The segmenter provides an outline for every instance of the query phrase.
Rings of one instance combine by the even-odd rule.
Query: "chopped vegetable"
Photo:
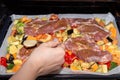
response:
[[[13,63],[14,57],[11,53],[7,61],[7,63]]]
[[[114,45],[118,45],[118,40],[117,39],[113,39],[112,44]]]
[[[65,54],[65,62],[69,64],[71,64],[76,58],[77,60],[77,58],[74,53],[70,54],[67,52]]]
[[[97,70],[96,71],[96,72],[100,72],[101,74],[102,70],[102,65],[99,65]]]
[[[14,36],[17,34],[17,30],[12,30],[11,34],[9,35]]]
[[[12,70],[12,72],[17,72],[21,67],[21,65],[15,65]]]
[[[107,39],[109,42],[113,42],[113,40],[109,37],[107,37]]]
[[[116,64],[118,63],[112,62],[111,61],[109,70],[111,70],[119,65]]]
[[[115,27],[113,23],[111,21],[109,24],[104,27],[108,30],[110,30],[111,27]]]
[[[104,38],[103,40],[105,44],[108,43],[108,39]]]
[[[104,27],[105,25],[105,21],[103,19],[96,17],[95,20],[100,26]]]
[[[25,47],[34,47],[37,43],[37,41],[35,40],[25,40],[23,43]]]
[[[100,18],[96,17],[95,20],[98,24],[101,20]]]
[[[73,33],[73,29],[69,29],[71,30],[67,30],[67,34],[70,35]]]
[[[14,64],[10,64],[12,63],[8,64],[7,69],[9,70],[13,68],[14,66]]]
[[[15,60],[17,58],[17,54],[15,53],[16,54],[12,54]]]
[[[80,32],[76,29],[78,28],[74,28],[73,31],[74,34],[80,34]]]
[[[10,54],[8,52],[6,55],[6,59],[9,60]]]
[[[107,73],[108,71],[107,65],[101,65],[102,69],[103,74],[104,73]]]
[[[28,37],[24,35],[22,39],[21,44],[23,44],[23,43],[27,38]]]
[[[98,41],[97,44],[98,45],[100,46],[104,44],[104,41]]]
[[[112,39],[116,39],[117,35],[117,32],[115,27],[111,27],[110,29],[111,35],[110,35]]]
[[[0,65],[4,65],[2,66],[7,67],[7,59],[5,57],[1,57],[0,60]]]
[[[23,34],[24,32],[24,27],[22,26],[18,27],[17,26],[17,31],[19,34]]]
[[[18,51],[17,47],[15,45],[11,45],[9,48],[9,53],[12,54],[19,52]]]
[[[105,63],[102,62],[98,62],[98,64],[103,65],[107,65],[108,70],[110,67],[110,62],[103,62]]]
[[[12,73],[13,72],[10,68],[10,70],[5,71],[8,73]]]
[[[78,60],[73,60],[75,61],[71,64],[70,65],[70,69],[73,70],[82,70],[80,64]]]
[[[23,16],[21,19],[21,22],[24,22],[28,19],[27,16]]]
[[[12,61],[15,63],[13,64],[18,65],[22,65],[22,60],[20,59],[16,59]]]
[[[18,45],[17,46],[18,51],[19,50],[24,46],[20,44]]]
[[[28,16],[24,16],[21,18],[21,22],[26,23],[30,22],[32,19],[27,17]]]
[[[31,36],[27,36],[27,40],[37,40],[36,37]]]
[[[80,70],[77,68],[78,67],[72,64],[70,66],[71,71],[72,70]]]
[[[40,37],[36,39],[39,39],[37,40],[43,42],[47,42],[51,40],[52,38],[53,37],[49,34],[43,34],[45,35],[40,35]]]
[[[8,43],[10,44],[16,41],[17,41],[14,36],[9,36],[8,39]]]
[[[90,66],[91,65],[87,62],[83,62],[82,64],[81,62],[81,66],[82,70],[85,70],[89,68]]]
[[[48,20],[47,17],[43,17],[40,19],[44,21]]]
[[[14,20],[13,24],[16,25],[19,21],[20,20]]]
[[[99,67],[97,63],[93,63],[95,64],[92,64],[91,69],[94,73],[97,69],[98,70]]]
[[[20,35],[17,35],[15,36],[16,40],[22,41],[22,40],[24,36],[24,34]]]
[[[24,32],[24,23],[20,22],[16,24],[16,28],[18,33],[21,34],[25,33]]]
[[[24,25],[24,23],[22,22],[18,22],[16,25],[17,29],[19,27],[23,27]]]

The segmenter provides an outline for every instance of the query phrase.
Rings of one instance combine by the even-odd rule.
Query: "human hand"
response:
[[[33,51],[27,60],[23,65],[19,71],[10,78],[10,80],[35,80],[35,78],[41,75],[49,74],[50,73],[58,70],[61,69],[61,65],[62,65],[64,61],[64,57],[65,53],[64,49],[61,45],[60,46],[58,42],[54,42],[53,41],[45,43],[42,44]]]
[[[50,42],[44,43],[42,44],[33,51],[29,58],[28,62],[30,62],[34,65],[37,70],[38,68],[38,75],[42,75],[49,74],[51,72],[55,71],[59,69],[61,69],[61,65],[63,64],[64,60],[64,53],[65,55],[64,47],[57,42],[52,41]]]

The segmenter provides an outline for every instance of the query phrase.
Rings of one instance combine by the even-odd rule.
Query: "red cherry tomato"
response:
[[[70,64],[76,59],[77,59],[76,55],[74,53],[70,54],[67,52],[66,51],[65,58],[65,62],[69,64]]]
[[[110,69],[111,63],[112,62],[106,62],[108,63],[104,63],[106,64],[108,69]]]
[[[7,61],[5,57],[1,57],[0,60],[0,65],[2,65],[6,67],[7,67]]]

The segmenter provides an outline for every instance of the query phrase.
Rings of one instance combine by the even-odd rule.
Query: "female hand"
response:
[[[62,65],[64,61],[64,57],[65,53],[64,48],[61,44],[60,46],[58,42],[51,41],[51,42],[44,43],[42,44],[34,50],[30,56],[28,61],[32,62],[35,66],[37,69],[38,67],[38,74],[42,75],[49,74],[51,72],[55,71],[59,69],[61,69],[61,65]],[[43,65],[40,65],[41,64]]]
[[[61,70],[61,65],[63,64],[64,60],[65,50],[64,52],[64,47],[57,42],[52,41],[50,42],[44,43],[42,44],[33,51],[26,62],[24,63],[22,67],[16,74],[12,76],[10,80],[33,80],[40,75],[50,74],[49,73],[59,70],[60,68]]]

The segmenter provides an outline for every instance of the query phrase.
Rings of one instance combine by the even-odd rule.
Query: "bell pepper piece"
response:
[[[117,63],[113,62],[112,63],[111,61],[109,70],[111,70],[116,67],[117,67]]]

